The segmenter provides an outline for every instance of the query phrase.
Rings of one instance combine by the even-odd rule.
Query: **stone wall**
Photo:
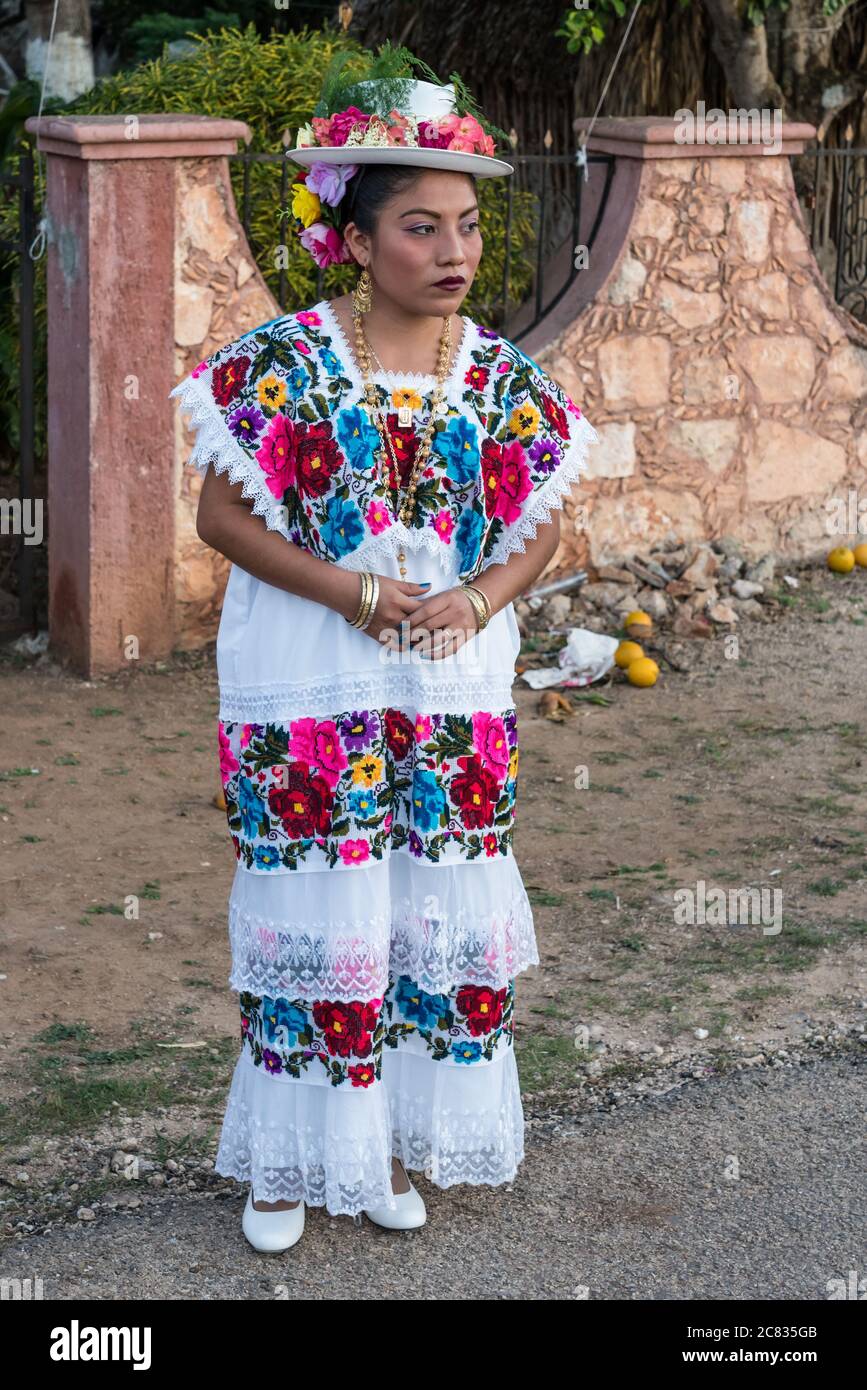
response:
[[[567,507],[574,525],[563,525],[556,569],[620,562],[674,533],[685,542],[736,537],[749,557],[769,552],[802,557],[830,548],[825,502],[856,489],[867,496],[867,330],[836,305],[812,255],[793,185],[788,154],[763,155],[754,147],[681,148],[672,158],[659,149],[670,122],[597,122],[601,146],[640,163],[628,219],[616,206],[618,246],[607,244],[604,223],[594,253],[608,266],[589,303],[560,304],[555,321],[541,324],[527,348],[580,404],[600,434],[587,480]]]

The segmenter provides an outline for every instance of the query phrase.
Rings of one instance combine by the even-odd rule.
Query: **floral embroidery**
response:
[[[490,859],[511,853],[518,768],[517,718],[514,706],[497,713],[478,711],[471,716],[425,712],[413,720],[399,708],[351,710],[326,719],[302,718],[287,723],[256,724],[219,723],[219,750],[229,829],[238,859],[248,870],[264,872],[292,870],[319,860],[329,867],[348,867],[382,859],[397,849],[429,861]]]
[[[379,434],[328,323],[328,316],[313,309],[279,317],[225,346],[196,367],[193,376],[211,374],[205,384],[231,438],[260,474],[291,540],[322,559],[340,561],[392,526],[395,489],[407,485],[424,426],[423,418],[399,426],[397,411],[405,405],[425,418],[432,405],[432,390],[375,388],[393,440],[399,478],[394,478],[391,458],[381,467]],[[450,571],[464,578],[511,549],[512,534],[533,499],[568,464],[567,483],[548,494],[559,499],[583,465],[583,446],[595,433],[560,386],[509,340],[470,322],[469,364],[460,383],[460,404],[450,401],[437,416],[428,464],[418,480],[413,530],[430,532],[430,544]]]
[[[251,1062],[269,1075],[284,1080],[302,1078],[365,1089],[381,1080],[383,1047],[423,1052],[433,1060],[463,1066],[494,1059],[499,1049],[514,1044],[514,978],[499,990],[470,983],[459,984],[450,993],[430,994],[407,976],[389,974],[388,990],[382,999],[342,1001],[275,998],[240,992],[241,1042]]]

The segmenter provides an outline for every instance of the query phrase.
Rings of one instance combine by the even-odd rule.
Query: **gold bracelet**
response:
[[[371,594],[369,606],[365,619],[360,625],[361,630],[367,629],[374,615],[378,601],[379,593],[379,576],[376,574],[371,574]]]
[[[360,627],[370,609],[370,602],[372,594],[372,577],[369,571],[361,571],[361,595],[359,607],[352,619],[346,619],[353,627]]]
[[[462,587],[467,594],[477,614],[479,632],[488,625],[492,615],[492,610],[489,598],[482,590],[475,586],[463,583]]]

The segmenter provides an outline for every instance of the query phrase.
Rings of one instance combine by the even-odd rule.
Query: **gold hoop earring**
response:
[[[364,266],[353,291],[353,300],[356,313],[361,314],[369,312],[372,306],[372,282],[368,269]]]

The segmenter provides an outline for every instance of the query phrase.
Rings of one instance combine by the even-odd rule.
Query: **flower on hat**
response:
[[[306,180],[306,187],[322,201],[332,206],[338,205],[344,196],[348,179],[357,173],[359,168],[358,164],[330,165],[323,162],[314,162],[309,168]]]
[[[319,219],[321,206],[320,199],[308,186],[306,182],[299,181],[293,185],[292,200],[292,214],[307,228]]]
[[[309,122],[299,128],[295,148],[309,147],[317,143],[313,129]]]
[[[299,238],[303,246],[313,257],[317,265],[324,269],[330,265],[346,263],[352,259],[348,246],[338,230],[321,222],[317,222],[302,230]]]

